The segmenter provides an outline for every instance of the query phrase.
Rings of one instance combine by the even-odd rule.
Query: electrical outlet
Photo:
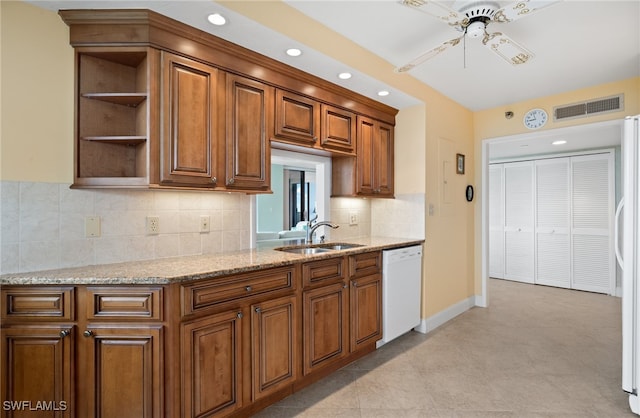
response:
[[[356,212],[351,212],[349,215],[349,225],[357,225],[358,223],[358,213]]]
[[[147,216],[146,219],[146,233],[150,235],[159,234],[159,217],[157,216]]]
[[[200,218],[200,232],[210,232],[210,216],[204,215],[203,214]]]
[[[101,237],[101,224],[100,217],[96,216],[89,216],[85,218],[85,237],[89,238],[90,237]]]

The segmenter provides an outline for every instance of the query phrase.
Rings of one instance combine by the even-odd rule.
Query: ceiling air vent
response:
[[[620,95],[597,99],[585,102],[554,107],[554,121],[577,118],[586,117],[593,114],[612,112],[623,110],[623,104],[624,94],[618,94]]]

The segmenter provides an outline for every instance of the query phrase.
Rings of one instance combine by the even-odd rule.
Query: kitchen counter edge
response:
[[[362,245],[354,248],[317,254],[303,255],[278,251],[273,248],[250,249],[218,254],[186,256],[108,264],[20,273],[4,274],[0,276],[0,286],[19,285],[160,285],[193,281],[264,269],[290,265],[303,262],[374,251],[406,247],[424,243],[424,239],[372,237],[336,241]]]

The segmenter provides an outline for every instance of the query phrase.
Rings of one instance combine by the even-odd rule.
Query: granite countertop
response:
[[[395,248],[422,244],[424,240],[418,239],[376,237],[368,237],[338,241],[362,245],[354,248],[307,255],[297,254],[274,250],[273,246],[218,254],[189,256],[110,264],[0,275],[0,285],[59,285],[80,284],[103,285],[124,284],[129,285],[168,284],[194,280],[293,264],[310,260],[330,258],[335,256]]]

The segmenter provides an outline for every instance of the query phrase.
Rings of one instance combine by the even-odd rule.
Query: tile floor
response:
[[[501,417],[555,417],[606,418],[635,417],[628,409],[627,397],[620,388],[621,372],[621,326],[620,321],[621,299],[610,296],[492,279],[489,284],[490,307],[472,309],[427,335],[411,332],[384,346],[375,352],[259,413],[258,417]]]

